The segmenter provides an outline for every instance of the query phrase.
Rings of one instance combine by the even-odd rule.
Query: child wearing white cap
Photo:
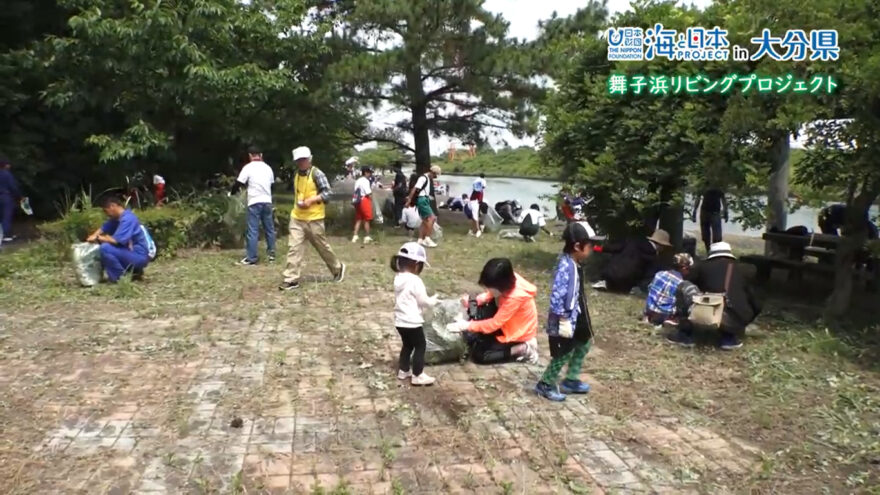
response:
[[[403,380],[410,378],[412,385],[421,386],[432,385],[435,379],[424,373],[426,342],[423,329],[424,319],[422,315],[423,310],[438,303],[436,295],[429,297],[425,286],[419,275],[425,266],[428,266],[425,247],[415,242],[408,242],[401,247],[397,254],[391,258],[391,268],[396,274],[394,281],[395,300],[394,319],[396,328],[402,339],[402,347],[399,357],[398,379]]]

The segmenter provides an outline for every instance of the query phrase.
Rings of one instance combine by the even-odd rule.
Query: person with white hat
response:
[[[294,290],[300,288],[300,278],[305,242],[309,241],[315,248],[332,274],[335,282],[343,282],[346,266],[339,261],[326,238],[325,227],[325,203],[329,200],[331,193],[329,181],[323,171],[312,165],[312,153],[307,146],[296,147],[292,152],[297,171],[294,180],[294,194],[296,203],[291,213],[289,228],[289,244],[286,269],[284,271],[284,282],[279,286],[279,290]]]
[[[428,264],[426,248],[415,242],[408,242],[401,247],[396,255],[391,258],[391,269],[396,273],[394,281],[395,303],[394,313],[395,327],[402,340],[402,347],[399,357],[397,377],[401,380],[411,379],[411,385],[420,386],[431,385],[436,380],[424,373],[426,342],[423,328],[424,320],[422,311],[437,304],[437,295],[428,297],[426,287],[419,275]]]
[[[720,329],[721,335],[720,344],[721,350],[731,350],[742,347],[741,338],[747,325],[751,323],[761,311],[761,306],[737,263],[731,247],[727,242],[717,242],[710,245],[709,253],[706,260],[696,265],[687,276],[703,293],[725,293],[724,311]],[[694,345],[693,328],[683,321],[677,333],[668,337],[669,342],[689,347]]]
[[[345,163],[346,171],[346,175],[353,177],[355,176],[355,167],[359,161],[359,158],[353,156],[346,160]]]
[[[613,256],[602,272],[600,281],[593,284],[593,288],[625,293],[630,292],[635,286],[645,290],[653,277],[659,269],[658,262],[660,250],[671,247],[669,234],[664,230],[658,229],[650,236],[626,240],[620,252]]]

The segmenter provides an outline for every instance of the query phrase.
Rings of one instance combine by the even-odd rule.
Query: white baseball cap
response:
[[[398,250],[398,256],[418,262],[422,262],[426,266],[430,266],[427,260],[427,253],[424,247],[416,242],[407,242]]]
[[[297,161],[301,159],[312,159],[312,154],[309,148],[305,146],[301,146],[296,148],[292,152],[294,161]]]

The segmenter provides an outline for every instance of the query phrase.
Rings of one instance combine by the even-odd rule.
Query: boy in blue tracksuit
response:
[[[21,196],[19,185],[10,170],[11,166],[11,162],[5,157],[0,157],[0,226],[2,226],[2,241],[13,241],[12,228],[12,222],[14,213]]]
[[[568,225],[563,233],[564,247],[556,268],[550,299],[550,308],[547,326],[548,339],[552,358],[535,389],[538,394],[552,401],[563,401],[567,394],[584,394],[590,391],[589,385],[581,381],[579,377],[583,361],[590,349],[593,333],[584,290],[583,274],[579,264],[591,255],[596,236],[591,227],[585,222],[573,222]],[[557,388],[560,373],[567,364],[566,377]]]
[[[109,197],[103,201],[102,208],[109,219],[86,240],[90,242],[99,242],[102,265],[106,271],[108,280],[112,283],[116,283],[126,271],[133,270],[135,277],[141,276],[149,261],[149,247],[145,236],[138,218],[131,210],[127,209],[119,198]]]

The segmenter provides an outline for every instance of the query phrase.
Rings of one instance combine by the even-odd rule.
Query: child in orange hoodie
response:
[[[488,291],[477,297],[477,304],[483,305],[495,300],[499,309],[493,317],[485,320],[456,322],[449,325],[449,331],[466,331],[477,334],[472,350],[472,355],[475,362],[481,364],[491,364],[513,360],[535,364],[538,360],[538,354],[536,337],[538,320],[535,300],[536,290],[535,286],[514,272],[511,261],[505,258],[496,258],[488,261],[481,272],[479,284]],[[467,304],[468,296],[463,296],[463,304]]]

